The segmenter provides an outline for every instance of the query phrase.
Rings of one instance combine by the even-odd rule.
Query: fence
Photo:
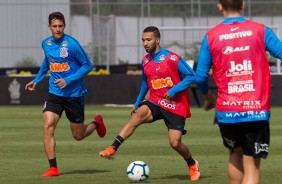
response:
[[[215,25],[223,20],[216,8],[217,0],[203,0],[173,1],[165,0],[161,1],[151,0],[133,0],[129,1],[123,0],[46,0],[0,0],[0,15],[7,18],[0,19],[0,24],[5,25],[5,29],[0,29],[0,53],[1,57],[0,68],[27,66],[39,66],[43,57],[41,47],[41,40],[50,34],[48,27],[48,13],[55,11],[62,11],[65,15],[67,24],[66,32],[77,38],[85,48],[95,65],[104,65],[135,64],[140,63],[141,58],[145,54],[142,46],[141,39],[142,30],[149,25],[155,25],[161,28],[163,37],[162,42],[163,46],[180,53],[184,58],[196,60],[198,47],[207,28]],[[282,3],[280,0],[272,1],[246,0],[247,7],[243,13],[253,20],[261,22],[269,26],[276,26],[277,34],[281,35],[279,28],[282,26],[281,16]],[[280,71],[280,65],[274,64],[271,69]],[[177,28],[185,28],[185,30],[181,30]],[[170,30],[163,28],[170,28]]]

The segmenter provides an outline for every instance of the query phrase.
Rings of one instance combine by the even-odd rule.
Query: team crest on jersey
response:
[[[163,55],[159,56],[159,60],[161,61],[165,60],[166,56],[162,54]]]
[[[53,41],[49,40],[45,43],[50,46],[51,44],[52,46],[52,42]]]
[[[64,47],[60,49],[60,57],[64,58],[68,57],[68,53],[67,50],[69,49]]]
[[[171,55],[170,58],[171,60],[176,61],[177,60],[177,56],[175,55]]]
[[[150,60],[149,56],[148,58],[147,56],[146,59],[144,61],[144,65],[148,63]]]
[[[68,44],[68,42],[67,41],[63,41],[61,45],[63,46],[67,46]]]

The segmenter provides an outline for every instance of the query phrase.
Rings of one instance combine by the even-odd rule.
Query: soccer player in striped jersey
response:
[[[35,91],[36,86],[50,70],[49,87],[49,94],[44,104],[43,110],[44,122],[43,128],[44,132],[44,145],[46,154],[49,162],[50,168],[41,177],[46,177],[59,176],[60,174],[57,167],[55,148],[56,144],[54,134],[57,124],[64,110],[69,121],[73,137],[79,141],[90,135],[95,129],[100,137],[104,137],[106,133],[106,129],[101,115],[96,115],[93,120],[88,124],[84,125],[84,95],[88,92],[82,79],[93,69],[93,65],[84,50],[76,39],[64,33],[65,25],[65,19],[63,14],[59,12],[54,12],[49,15],[49,28],[52,34],[52,35],[42,41],[42,47],[44,51],[45,57],[36,78],[27,84],[24,88],[30,91]]]
[[[271,77],[266,52],[267,50],[273,56],[282,59],[282,43],[272,31],[271,29],[262,24],[245,19],[241,14],[245,4],[243,0],[219,0],[217,6],[219,10],[223,15],[224,21],[207,32],[202,42],[198,62],[196,73],[196,82],[205,100],[204,106],[205,110],[209,110],[216,105],[216,118],[225,147],[229,149],[228,174],[230,183],[243,184],[250,183],[254,184],[259,182],[259,170],[261,158],[266,158],[269,150],[270,136],[269,126],[270,114],[270,101]],[[218,88],[216,103],[213,95],[208,89],[208,72],[212,67],[212,76]]]
[[[182,134],[186,132],[184,128],[185,124],[185,119],[190,117],[189,101],[187,88],[195,81],[195,73],[179,55],[160,47],[160,33],[157,27],[151,26],[144,29],[142,37],[143,45],[147,53],[142,60],[143,72],[141,89],[138,97],[134,105],[131,118],[125,126],[121,130],[111,146],[100,152],[100,156],[110,159],[113,159],[117,150],[124,140],[131,136],[138,126],[144,123],[151,123],[159,119],[163,119],[168,129],[169,140],[170,146],[183,157],[188,166],[191,180],[199,180],[200,174],[197,161],[193,159],[188,147],[181,142]],[[150,92],[147,100],[143,101],[148,91]]]

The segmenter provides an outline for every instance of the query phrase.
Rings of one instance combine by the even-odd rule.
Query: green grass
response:
[[[112,143],[121,128],[129,119],[130,108],[118,108],[99,106],[89,106],[86,106],[86,120],[90,121],[94,114],[102,114],[107,125],[108,133],[105,138],[101,139],[95,133],[82,141],[75,141],[72,137],[68,121],[64,114],[60,121],[55,132],[57,144],[57,160],[61,176],[52,178],[41,178],[40,174],[44,172],[48,169],[48,164],[43,147],[42,114],[42,110],[41,106],[0,106],[0,183],[19,184],[39,184],[43,183],[70,184],[85,183],[106,184],[110,183],[119,184],[123,184],[130,183],[127,178],[126,173],[127,166],[134,160],[141,160],[147,163],[150,168],[150,179],[145,183],[160,184],[173,184],[190,183],[186,164],[183,160],[175,151],[171,149],[168,143],[168,137],[166,128],[162,121],[158,121],[152,124],[146,124],[139,127],[132,136],[120,147],[115,160],[111,161],[98,157],[99,152]],[[196,183],[203,184],[223,184],[228,183],[226,170],[227,160],[227,150],[223,147],[218,128],[212,125],[212,121],[214,112],[205,112],[199,108],[191,108],[193,118],[186,120],[186,128],[189,132],[183,137],[183,141],[189,148],[193,155],[200,163],[201,180]],[[280,175],[282,172],[282,139],[281,108],[272,108],[271,131],[271,144],[269,157],[261,163],[261,183],[268,184],[281,183]]]

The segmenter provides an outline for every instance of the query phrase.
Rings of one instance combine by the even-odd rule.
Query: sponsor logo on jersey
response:
[[[245,46],[237,47],[233,48],[232,46],[227,46],[223,48],[222,51],[223,54],[228,55],[236,52],[247,51],[250,49],[250,46]]]
[[[48,40],[47,39],[46,44],[50,46],[51,44],[52,46],[52,40]]]
[[[173,85],[173,83],[171,77],[165,77],[167,78],[155,79],[151,81],[152,83],[153,90],[154,89],[159,89],[168,87],[172,87]]]
[[[259,118],[266,118],[267,116],[265,111],[249,111],[245,112],[228,112],[225,114],[226,118],[252,118],[250,119]]]
[[[166,56],[162,54],[163,55],[159,56],[159,60],[161,61],[164,61],[166,57]]]
[[[60,50],[60,57],[64,58],[68,57],[68,48],[62,47]]]
[[[167,99],[161,99],[163,100],[159,100],[158,103],[160,105],[166,108],[171,109],[175,109],[176,107],[176,106],[175,102]]]
[[[63,46],[67,46],[68,44],[68,42],[67,41],[63,41],[61,45]]]
[[[255,91],[253,83],[253,80],[247,80],[243,81],[240,81],[228,82],[228,92],[229,94],[236,93],[246,92]]]
[[[223,101],[223,105],[226,106],[242,106],[244,110],[245,109],[257,109],[261,108],[261,101],[257,100],[253,100],[249,101],[247,100],[245,101]]]
[[[67,62],[59,63],[51,63],[50,61],[50,70],[53,72],[62,72],[67,71],[71,68],[70,67]]]
[[[233,32],[239,29],[239,27],[233,27],[235,28],[231,28],[230,31]]]
[[[239,32],[226,34],[219,35],[219,39],[220,41],[225,40],[230,40],[240,38],[249,37],[253,35],[253,32],[251,31],[241,31],[243,32]]]
[[[175,55],[171,55],[170,58],[171,60],[176,61],[177,60],[177,56]]]
[[[251,60],[243,60],[243,62],[241,63],[235,63],[235,61],[230,61],[230,68],[226,74],[227,77],[233,76],[246,75],[253,75],[251,74],[255,72],[252,69],[252,64]]]

